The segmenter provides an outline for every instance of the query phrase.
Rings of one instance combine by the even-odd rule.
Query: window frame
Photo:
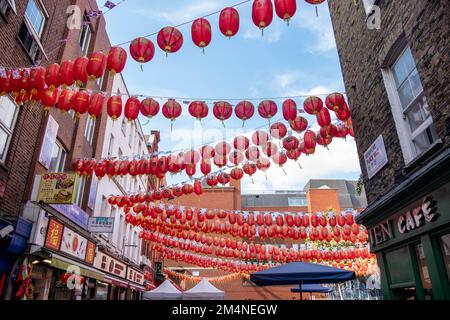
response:
[[[58,158],[56,168],[60,168],[62,164],[62,166],[61,171],[58,170],[60,169],[52,170],[50,168],[50,167],[52,163],[50,163],[49,170],[49,172],[59,172],[57,173],[64,172],[64,171],[68,153],[61,143],[57,140],[56,139],[53,147],[52,154],[55,147],[56,147],[59,149],[58,154]],[[63,159],[62,157],[61,159],[61,155],[64,155]]]
[[[86,177],[84,176],[82,176],[78,178],[78,183],[77,183],[75,199],[74,204],[81,208],[83,203],[84,198],[84,194],[86,183]]]
[[[92,37],[92,33],[93,33],[91,29],[90,23],[83,26],[81,27],[80,32],[79,40],[78,42],[80,46],[81,50],[86,57],[89,53],[89,49]],[[86,22],[90,22],[89,18],[85,14],[83,17],[83,22],[88,21]]]
[[[10,128],[8,128],[4,122],[3,122],[0,117],[0,129],[4,131],[7,135],[7,140],[5,146],[5,150],[3,154],[0,158],[0,163],[4,164],[8,155],[9,151],[9,149],[13,135],[14,135],[15,127],[20,109],[15,102],[9,95],[5,95],[0,97],[0,103],[5,99],[9,99],[15,107],[16,108],[12,119]]]
[[[27,21],[30,26],[31,26],[38,37],[40,39],[42,35],[48,18],[46,14],[45,10],[43,10],[41,1],[35,0],[28,0],[27,6],[25,10],[24,17]],[[28,7],[32,1],[33,1],[36,7],[41,14],[43,19],[39,31],[35,29],[30,17],[27,16],[27,11]]]
[[[86,126],[84,135],[91,146],[93,142],[93,140],[94,134],[97,120],[95,119],[90,116],[89,115],[86,124]]]
[[[405,108],[403,106],[398,89],[402,86],[398,86],[394,74],[394,66],[399,62],[401,57],[403,57],[406,50],[411,49],[408,43],[402,42],[392,49],[401,49],[399,50],[394,50],[396,56],[387,65],[381,68],[381,71],[392,113],[394,120],[402,151],[405,164],[407,165],[414,162],[418,158],[424,154],[439,140],[439,137],[433,142],[427,150],[420,152],[417,149],[414,141],[420,134],[425,133],[427,129],[434,125],[432,115],[421,125],[413,132],[408,118],[407,113],[419,100],[421,98],[426,98],[425,92],[421,80],[422,90]],[[413,57],[415,68],[413,69],[417,70],[417,63]],[[413,72],[414,70],[408,74],[408,78]]]

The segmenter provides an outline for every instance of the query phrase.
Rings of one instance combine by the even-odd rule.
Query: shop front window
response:
[[[394,290],[395,296],[396,294],[397,299],[402,300],[419,300],[417,299],[416,288],[414,287],[409,287],[407,288],[403,288]]]
[[[426,300],[432,300],[432,288],[431,281],[428,269],[425,258],[425,256],[422,243],[415,246],[415,250],[419,269],[421,278],[422,286],[423,286],[424,294]]]
[[[444,261],[447,269],[447,274],[449,282],[450,282],[450,234],[449,234],[442,236],[440,240],[443,254]]]

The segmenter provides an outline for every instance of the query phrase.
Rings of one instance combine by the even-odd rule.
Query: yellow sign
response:
[[[77,181],[77,174],[61,173],[46,173],[41,176],[41,178],[37,200],[39,202],[43,202],[47,204],[73,204],[75,200],[76,185]]]

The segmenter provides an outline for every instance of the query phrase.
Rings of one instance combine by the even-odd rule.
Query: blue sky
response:
[[[124,75],[130,93],[159,96],[205,98],[250,98],[318,94],[337,91],[345,92],[327,4],[319,6],[319,17],[315,12],[315,7],[298,0],[298,11],[289,26],[274,14],[274,22],[265,30],[264,37],[251,20],[251,2],[237,7],[241,19],[240,32],[230,40],[221,34],[218,27],[218,14],[208,18],[213,30],[213,41],[204,53],[192,43],[189,25],[181,27],[185,43],[180,51],[167,57],[156,45],[156,37],[150,37],[157,47],[154,59],[145,65],[143,73],[138,63],[129,58]],[[137,37],[159,31],[163,27],[182,23],[216,11],[240,1],[210,0],[183,0],[161,1],[127,0],[106,14],[108,33],[113,44],[121,43]],[[310,178],[338,178],[357,179],[361,173],[353,139],[342,141],[334,142],[329,151],[320,147],[316,155],[301,158],[302,171],[294,161],[286,165],[287,177],[280,168],[272,168],[268,173],[268,181],[261,172],[252,181],[248,179],[243,180],[244,190],[300,189]],[[161,131],[161,151],[176,150],[222,140],[225,134],[227,139],[233,138],[242,127],[242,123],[233,116],[226,124],[227,130],[213,117],[211,104],[209,117],[201,125],[187,114],[188,105],[183,105],[183,116],[175,122],[173,132],[170,131],[170,123],[160,115],[154,120],[141,119],[146,132],[156,129]],[[266,121],[257,116],[245,125],[244,132],[249,132],[253,128],[268,126]],[[184,174],[168,181],[174,183],[187,180]],[[297,98],[300,107],[303,101]],[[99,5],[103,5],[104,1],[100,0]],[[277,101],[281,109],[281,101]]]

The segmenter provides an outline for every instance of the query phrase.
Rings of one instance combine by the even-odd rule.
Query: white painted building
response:
[[[145,262],[141,256],[142,241],[139,237],[140,228],[131,229],[125,222],[124,212],[116,207],[109,206],[108,197],[111,195],[124,195],[136,192],[146,192],[148,184],[147,177],[137,177],[125,176],[111,179],[105,176],[102,180],[92,183],[98,183],[95,201],[94,216],[101,217],[115,217],[114,230],[113,234],[104,234],[98,235],[102,244],[106,246],[110,251],[128,259],[138,265]],[[148,155],[147,143],[141,125],[139,121],[129,122],[124,116],[122,111],[122,116],[114,122],[110,118],[108,120],[105,132],[105,136],[102,154],[102,158],[123,157],[133,157],[137,155]],[[122,75],[120,74],[115,77],[113,85],[112,94],[123,94],[123,105],[125,105],[128,95],[128,91]]]

